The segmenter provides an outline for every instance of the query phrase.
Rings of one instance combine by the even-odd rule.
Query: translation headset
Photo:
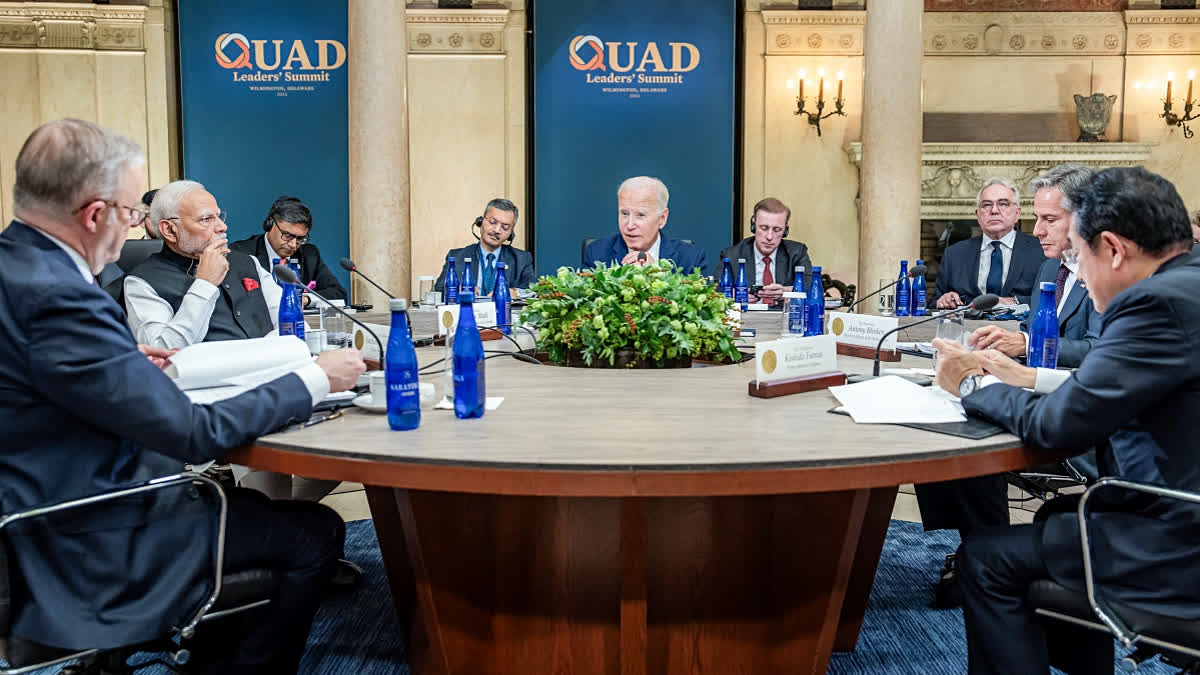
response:
[[[481,216],[476,218],[471,228],[472,234],[477,240],[481,240],[480,234],[476,232],[476,228],[481,228],[484,218]],[[505,244],[511,244],[515,239],[515,226],[504,243]]]
[[[307,211],[307,208],[301,200],[295,197],[283,196],[275,200],[269,210],[266,218],[263,223],[263,232],[269,232],[276,224],[276,217],[284,205],[296,205],[303,208]]]
[[[757,211],[755,211],[750,220],[750,230],[752,234],[756,232],[756,215]],[[782,237],[787,239],[790,229],[790,224],[786,224]]]

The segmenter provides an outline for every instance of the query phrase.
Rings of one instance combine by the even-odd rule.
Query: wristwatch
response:
[[[983,376],[983,375],[976,374],[974,375],[969,375],[960,382],[959,389],[959,394],[960,398],[966,397],[979,389]]]

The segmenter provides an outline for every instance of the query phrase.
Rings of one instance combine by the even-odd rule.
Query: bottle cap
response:
[[[908,260],[904,259],[900,260],[900,265],[904,266],[908,264]]]
[[[738,258],[738,262],[741,263],[745,263],[747,259],[743,258]]]
[[[468,263],[472,262],[472,258],[470,257],[464,257],[464,262]]]
[[[408,307],[408,302],[406,298],[394,298],[389,301],[389,308],[391,312],[400,311],[407,311]]]
[[[725,257],[721,259],[723,260],[721,261],[726,262],[730,262],[730,258],[726,257]]]
[[[455,256],[448,256],[448,258],[447,258],[450,262],[454,262],[456,260]]]
[[[790,298],[795,299],[797,298],[802,299],[806,297],[806,293],[791,291],[786,291],[781,295],[785,298]]]
[[[818,274],[822,269],[821,266],[815,266],[812,268],[814,274]]]
[[[1053,282],[1040,282],[1040,289],[1043,291],[1056,291],[1058,286]]]
[[[916,261],[916,265],[923,265],[924,263],[923,259],[917,259]]]
[[[797,265],[794,269],[795,272],[804,272],[806,267]]]
[[[506,269],[506,264],[503,262],[497,262],[495,266],[496,266],[496,269]]]
[[[474,301],[474,290],[464,290],[459,292],[458,299],[460,304],[472,304]]]

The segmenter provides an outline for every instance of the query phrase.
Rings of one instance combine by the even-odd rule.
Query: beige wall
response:
[[[128,135],[148,150],[147,185],[167,182],[170,174],[169,129],[166,116],[166,52],[162,0],[153,0],[150,7],[80,4],[0,3],[0,90],[7,94],[0,98],[0,118],[5,122],[0,138],[0,213],[6,226],[13,216],[11,201],[15,157],[28,134],[41,123],[68,116],[95,121]]]

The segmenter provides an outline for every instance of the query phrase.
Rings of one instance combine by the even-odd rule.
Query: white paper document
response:
[[[885,376],[854,384],[828,388],[857,423],[882,424],[917,423],[945,423],[966,421],[966,417],[956,399],[938,389],[918,385],[896,376]]]
[[[307,343],[292,336],[275,336],[253,339],[197,343],[182,349],[170,358],[170,364],[164,371],[183,390],[233,386],[248,388],[268,382],[312,362]]]

